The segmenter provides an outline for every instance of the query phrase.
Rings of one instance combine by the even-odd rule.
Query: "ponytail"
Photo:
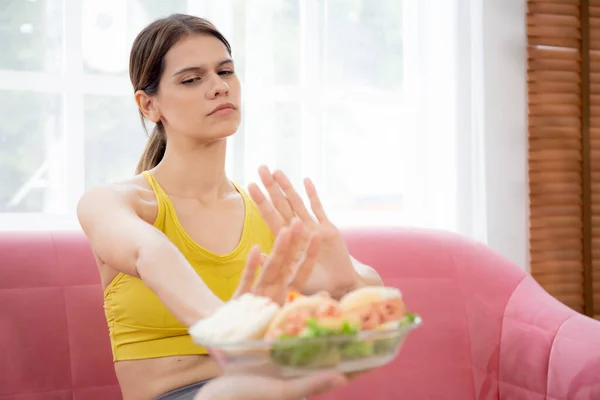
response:
[[[136,168],[136,174],[140,174],[144,171],[152,169],[161,161],[164,156],[166,148],[166,136],[164,127],[161,121],[158,121],[151,134],[141,157]]]

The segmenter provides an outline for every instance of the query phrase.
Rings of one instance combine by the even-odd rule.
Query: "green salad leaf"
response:
[[[271,359],[279,365],[296,366],[327,367],[335,365],[339,363],[341,358],[340,345],[336,343],[328,343],[325,341],[313,341],[307,340],[303,343],[296,340],[321,338],[332,336],[341,336],[354,335],[358,333],[358,328],[353,326],[349,323],[345,322],[340,329],[328,329],[320,326],[316,319],[309,319],[305,330],[301,333],[299,337],[292,337],[285,335],[280,336],[278,343],[274,344],[271,348]],[[292,341],[288,339],[297,339],[290,343],[285,343]]]
[[[350,342],[344,343],[340,345],[340,352],[343,358],[348,359],[353,359],[367,357],[374,353],[374,348],[373,343],[368,341],[362,340],[355,340]]]
[[[373,344],[373,350],[374,354],[378,355],[387,354],[393,352],[398,345],[401,338],[397,337],[392,337],[388,338],[384,338],[375,340]]]
[[[399,321],[398,326],[399,327],[400,327],[413,324],[416,320],[417,319],[417,315],[413,313],[407,313],[403,319]]]
[[[334,365],[339,362],[339,356],[330,345],[324,342],[312,343],[288,343],[284,340],[279,343],[273,345],[271,349],[271,357],[273,361],[280,365],[295,366],[323,366]]]
[[[353,335],[358,333],[358,328],[353,326],[347,321],[343,323],[341,329],[330,329],[321,327],[316,319],[312,318],[307,320],[307,328],[301,335],[301,337],[322,337],[338,335]]]
[[[328,342],[324,340],[317,339],[333,336],[356,336],[359,332],[358,327],[346,322],[338,329],[329,329],[319,325],[318,319],[309,319],[303,332],[297,337],[292,337],[285,335],[279,336],[279,341],[273,344],[270,351],[271,358],[276,364],[293,367],[325,368],[334,366],[344,359],[357,359],[372,356],[392,353],[397,347],[401,341],[401,337],[389,337],[377,339],[360,340],[350,338],[346,340]],[[398,323],[398,327],[408,326],[414,323],[419,317],[415,314],[409,313]]]

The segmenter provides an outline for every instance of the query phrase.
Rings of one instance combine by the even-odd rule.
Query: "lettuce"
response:
[[[416,320],[417,319],[417,315],[413,313],[407,313],[403,319],[399,321],[398,326],[399,327],[405,326],[413,324]]]
[[[352,326],[349,322],[345,321],[340,329],[328,329],[320,326],[318,321],[312,318],[307,321],[307,327],[305,331],[301,334],[301,337],[310,337],[312,338],[317,337],[338,336],[353,335],[358,333],[358,328]]]
[[[355,340],[350,342],[344,343],[340,345],[340,352],[343,358],[348,359],[353,359],[366,357],[371,356],[374,352],[374,348],[372,343],[368,341],[360,340]]]
[[[279,338],[279,342],[275,344],[271,347],[271,358],[276,364],[291,366],[300,366],[323,367],[334,366],[340,362],[341,355],[338,343],[329,343],[324,340],[306,340],[304,344],[301,339],[314,339],[332,336],[343,336],[354,335],[358,333],[358,329],[347,322],[343,323],[342,328],[333,330],[321,327],[316,319],[308,319],[306,328],[299,337],[291,337],[283,335]],[[285,343],[290,339],[296,339],[291,343]]]
[[[349,360],[392,353],[399,344],[401,337],[393,337],[365,340],[360,340],[349,338],[330,342],[318,339],[333,336],[356,336],[360,330],[346,321],[339,329],[328,329],[319,325],[318,319],[308,319],[306,329],[297,337],[282,335],[277,343],[273,344],[270,351],[270,356],[274,363],[285,366],[298,367],[325,368],[335,366],[342,360]],[[409,326],[417,320],[417,315],[409,313],[398,323],[398,327]]]
[[[384,338],[375,340],[373,344],[373,350],[374,354],[379,355],[388,354],[394,351],[394,350],[398,345],[401,339],[400,337],[392,337],[390,338]]]
[[[306,366],[323,367],[332,365],[336,365],[339,361],[339,355],[332,346],[324,342],[312,343],[286,343],[285,340],[272,346],[271,351],[271,359],[277,364],[289,366]]]

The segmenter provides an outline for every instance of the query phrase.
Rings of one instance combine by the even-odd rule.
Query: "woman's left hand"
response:
[[[306,241],[315,233],[320,239],[320,248],[316,265],[302,292],[313,293],[321,291],[329,291],[334,297],[338,297],[358,286],[360,282],[360,277],[354,268],[352,260],[340,231],[327,217],[313,183],[308,178],[303,181],[312,212],[311,214],[285,174],[280,171],[270,172],[266,166],[262,166],[259,170],[261,180],[269,195],[271,202],[267,198],[256,184],[249,184],[249,193],[275,237],[283,227],[290,226],[294,220],[299,220],[303,223],[304,237]]]

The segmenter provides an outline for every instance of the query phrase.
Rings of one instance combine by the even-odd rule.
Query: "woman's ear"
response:
[[[139,109],[141,111],[145,118],[155,123],[159,121],[161,117],[160,111],[158,109],[156,105],[153,97],[149,96],[146,92],[142,90],[135,91],[135,99]]]

